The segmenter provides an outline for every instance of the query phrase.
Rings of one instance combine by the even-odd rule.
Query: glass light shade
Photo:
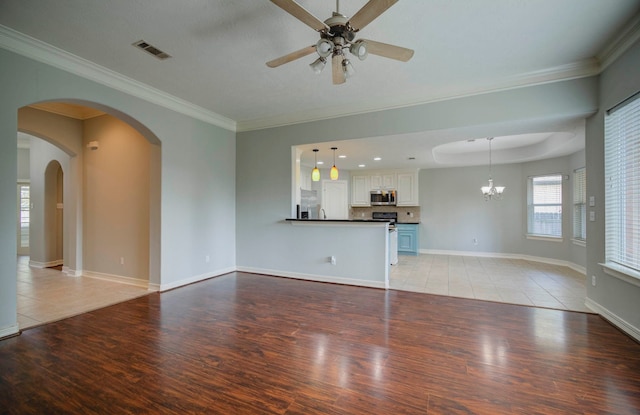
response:
[[[491,187],[487,186],[482,186],[484,187],[481,187],[482,192],[484,195],[488,195],[490,192]]]
[[[330,176],[331,180],[337,180],[339,176],[339,173],[337,168],[335,165],[331,168],[330,172]]]
[[[353,55],[357,56],[360,60],[364,60],[368,55],[367,45],[365,41],[363,40],[358,40],[350,46],[350,51]]]
[[[321,39],[317,42],[316,47],[316,51],[320,57],[326,58],[327,57],[333,52],[334,47],[334,43],[327,39]]]
[[[318,168],[317,167],[314,167],[313,171],[312,169],[312,176],[311,174],[312,181],[317,182],[320,180],[320,172]]]
[[[342,63],[344,73],[346,78],[350,78],[351,77],[355,74],[355,70],[353,66],[349,60],[348,59],[344,59]]]
[[[497,193],[500,194],[502,194],[505,189],[505,186],[496,186],[495,188]]]
[[[324,57],[319,57],[319,58],[309,65],[315,74],[320,74],[324,68],[326,64],[326,59],[322,58]]]

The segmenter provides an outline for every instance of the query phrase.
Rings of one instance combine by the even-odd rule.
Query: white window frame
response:
[[[528,177],[527,208],[527,239],[540,239],[547,240],[562,241],[563,237],[562,199],[563,175],[558,173],[551,174],[547,174]],[[560,186],[559,199],[559,203],[534,203],[534,189],[536,179],[548,178],[557,177]],[[555,214],[559,215],[559,234],[555,234],[550,232],[541,232],[536,229],[536,224],[540,225],[544,225],[544,222],[536,221],[535,216],[536,208],[545,208],[544,207],[555,208],[559,207],[559,212],[555,213]]]
[[[606,112],[605,121],[605,258],[604,268],[606,273],[640,286],[640,204],[640,165],[637,161],[637,155],[640,150],[640,91]]]
[[[579,245],[584,245],[586,242],[586,218],[587,214],[586,177],[586,167],[577,168],[573,173],[574,178],[573,185],[573,236],[572,240]]]

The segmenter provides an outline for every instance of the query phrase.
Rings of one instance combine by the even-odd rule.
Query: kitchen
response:
[[[419,235],[420,213],[418,190],[418,169],[412,169],[354,170],[339,169],[339,178],[332,179],[330,170],[317,168],[325,164],[322,160],[318,161],[317,156],[318,151],[314,151],[314,159],[312,165],[303,165],[298,161],[302,158],[299,154],[296,161],[298,183],[295,216],[302,221],[358,224],[388,222],[389,265],[398,264],[398,255],[419,255]],[[332,182],[342,182],[342,195],[336,196],[335,192],[328,190],[327,186],[331,187]],[[345,157],[342,153],[338,159],[346,166]],[[317,175],[312,180],[315,170]]]

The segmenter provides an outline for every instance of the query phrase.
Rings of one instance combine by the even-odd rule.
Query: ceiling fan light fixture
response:
[[[359,60],[365,60],[368,55],[367,43],[363,40],[359,40],[353,43],[352,43],[349,49],[352,54],[358,57]]]
[[[315,74],[320,74],[324,68],[326,64],[326,59],[322,57],[318,57],[314,62],[309,65]]]
[[[317,42],[316,46],[316,50],[319,56],[323,58],[325,58],[329,56],[333,51],[335,46],[333,42],[327,39],[323,38],[322,38]]]
[[[345,58],[342,62],[343,70],[346,78],[350,78],[351,77],[355,74],[355,70],[353,66],[349,60]]]

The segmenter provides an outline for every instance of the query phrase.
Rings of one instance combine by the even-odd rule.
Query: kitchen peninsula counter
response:
[[[306,219],[286,218],[279,221],[283,233],[289,234],[296,243],[287,245],[285,249],[289,251],[295,259],[287,273],[282,273],[270,268],[264,269],[246,269],[247,272],[260,272],[266,274],[323,282],[327,282],[387,289],[389,288],[390,220],[375,220],[371,218],[353,219]]]
[[[391,223],[391,220],[381,219],[305,219],[287,218],[286,221],[294,223],[320,223],[324,222],[331,223],[353,223],[357,224],[368,223],[377,223],[375,224]]]

